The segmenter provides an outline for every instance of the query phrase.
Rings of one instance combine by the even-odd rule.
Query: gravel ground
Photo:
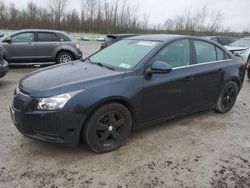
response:
[[[20,79],[26,74],[38,68],[31,67],[15,67],[10,69],[8,75],[0,80],[0,99],[1,103],[0,110],[0,187],[6,188],[13,187],[22,187],[26,188],[33,187],[115,187],[119,188],[132,187],[189,187],[193,188],[197,187],[250,187],[250,99],[249,94],[250,82],[246,80],[244,86],[232,111],[225,115],[217,114],[211,111],[199,113],[146,128],[133,133],[122,148],[113,152],[104,154],[94,154],[83,145],[76,148],[71,148],[64,146],[45,143],[31,140],[22,136],[13,125],[10,118],[8,107],[12,100],[14,88]],[[81,45],[85,56],[97,50],[101,44],[94,42],[85,42]]]

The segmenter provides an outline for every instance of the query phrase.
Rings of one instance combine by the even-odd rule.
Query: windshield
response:
[[[240,39],[230,44],[230,46],[243,46],[250,47],[250,39]]]
[[[91,62],[99,63],[110,66],[122,69],[127,69],[125,70],[131,69],[137,65],[149,52],[157,46],[160,42],[156,41],[152,41],[132,40],[122,40],[102,50],[90,57]]]

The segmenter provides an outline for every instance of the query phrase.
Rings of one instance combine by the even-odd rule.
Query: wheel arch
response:
[[[228,79],[225,83],[232,81],[236,83],[238,85],[239,89],[241,88],[241,84],[240,80],[236,77],[231,77],[233,78]]]
[[[76,58],[73,52],[67,49],[61,49],[56,53],[55,58],[56,62],[57,61],[58,55],[63,52],[67,52],[71,54],[73,58],[74,61]]]
[[[81,128],[79,142],[82,140],[82,137],[84,126],[89,120],[92,115],[93,115],[96,110],[105,105],[112,103],[116,103],[124,105],[129,111],[131,115],[132,119],[132,129],[133,131],[136,123],[136,113],[134,108],[132,104],[125,99],[123,98],[118,97],[116,98],[110,98],[103,100],[95,105],[95,106],[90,109],[88,115],[87,113],[87,117],[84,121]]]

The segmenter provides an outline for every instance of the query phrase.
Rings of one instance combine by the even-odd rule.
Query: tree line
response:
[[[6,4],[0,0],[0,25],[1,29],[7,29],[12,30],[33,28],[54,29],[63,30],[71,32],[81,32],[104,33],[174,33],[194,35],[211,35],[219,33],[228,33],[230,29],[225,29],[223,25],[224,17],[220,11],[209,12],[206,7],[196,11],[192,11],[191,7],[186,8],[183,14],[178,15],[174,18],[169,18],[163,24],[153,25],[149,23],[149,14],[139,15],[138,12],[138,6],[132,5],[126,0],[81,0],[80,11],[75,9],[70,10],[68,7],[69,0],[50,0],[47,7],[41,7],[30,1],[25,8],[18,8],[13,4]]]

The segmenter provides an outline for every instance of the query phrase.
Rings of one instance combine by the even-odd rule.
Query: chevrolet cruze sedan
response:
[[[207,109],[213,109],[217,112],[224,113],[229,112],[234,105],[243,82],[245,74],[246,65],[242,63],[241,59],[236,57],[219,44],[204,39],[186,36],[164,35],[146,35],[124,39],[94,54],[85,60],[54,66],[33,72],[22,79],[15,90],[13,103],[10,108],[13,121],[18,130],[25,136],[38,140],[56,143],[62,143],[75,146],[83,139],[89,148],[96,152],[107,152],[119,148],[129,136],[131,131],[162,121]]]

